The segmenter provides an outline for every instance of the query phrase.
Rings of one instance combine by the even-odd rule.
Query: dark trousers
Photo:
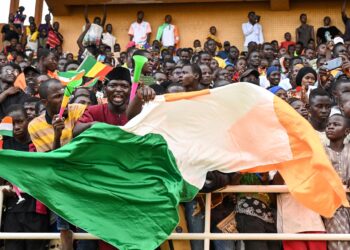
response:
[[[49,226],[49,219],[48,215],[44,215],[33,212],[27,212],[29,213],[22,212],[24,213],[7,213],[4,219],[4,232],[48,232]],[[5,250],[43,250],[47,249],[48,241],[46,240],[5,240]]]
[[[256,217],[243,214],[236,214],[237,230],[241,233],[277,233],[275,224],[269,223],[262,220]],[[255,241],[244,241],[245,250],[281,250],[281,245],[279,241]]]

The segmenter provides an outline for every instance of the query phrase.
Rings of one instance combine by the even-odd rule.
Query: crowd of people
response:
[[[259,15],[254,12],[248,13],[248,22],[242,25],[242,35],[245,39],[242,51],[228,41],[221,42],[217,35],[215,26],[210,27],[206,41],[195,39],[191,48],[180,47],[179,28],[172,23],[172,15],[166,15],[163,24],[158,28],[155,40],[151,42],[151,25],[145,21],[143,11],[137,12],[137,20],[131,24],[128,34],[131,38],[124,52],[113,34],[113,24],[107,23],[107,11],[105,7],[102,19],[96,16],[91,23],[86,6],[84,15],[86,23],[77,41],[79,53],[75,55],[63,52],[64,39],[60,31],[58,22],[51,23],[51,14],[45,15],[45,23],[39,25],[29,16],[29,26],[23,26],[26,18],[23,6],[15,13],[9,15],[9,21],[2,29],[3,50],[0,54],[0,120],[6,116],[13,117],[13,137],[3,136],[0,144],[2,149],[37,152],[48,152],[62,147],[97,122],[120,126],[141,112],[143,104],[153,100],[156,95],[203,90],[243,82],[264,88],[285,101],[310,123],[318,134],[333,166],[345,185],[350,184],[350,149],[348,137],[350,126],[350,18],[346,16],[346,0],[341,13],[345,28],[344,33],[331,24],[331,17],[325,16],[324,26],[317,29],[307,23],[307,14],[300,14],[300,26],[296,28],[294,40],[291,32],[286,32],[284,41],[265,41]],[[288,194],[271,195],[263,193],[220,194],[214,193],[212,203],[211,231],[218,233],[350,233],[350,209],[340,207],[332,218],[324,218],[299,204]],[[48,210],[44,205],[27,194],[23,193],[24,201],[20,202],[13,189],[5,191],[4,213],[1,227],[3,232],[40,232],[61,231],[61,241],[51,244],[51,248],[88,250],[116,249],[101,241],[78,241],[73,243],[71,230],[83,231]],[[76,88],[62,118],[58,115],[65,89],[57,76],[57,72],[75,71],[88,55],[114,68],[94,86]],[[350,249],[350,243],[345,241],[222,241],[214,240],[210,249],[221,250],[243,249],[250,250],[296,249],[339,250]],[[227,185],[280,185],[285,183],[279,172],[252,174],[209,172],[202,192],[211,192]],[[198,194],[193,201],[181,204],[185,215],[177,232],[188,231],[194,233],[204,232],[204,195]],[[33,241],[5,240],[4,250],[43,250],[49,248],[49,242],[40,240]],[[133,55],[141,55],[148,59],[142,69],[140,85],[134,100],[128,103],[135,65]],[[190,241],[192,250],[204,249],[204,241]],[[24,73],[25,85],[18,85],[17,80]]]

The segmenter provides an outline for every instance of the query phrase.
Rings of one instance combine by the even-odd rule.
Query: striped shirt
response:
[[[32,141],[36,148],[37,152],[47,152],[53,150],[54,134],[54,130],[52,124],[49,124],[46,119],[44,114],[34,119],[29,123],[28,130],[31,137]],[[68,105],[68,117],[64,120],[65,126],[62,132],[61,139],[61,146],[62,146],[68,143],[72,140],[72,132],[75,125],[78,120],[84,112],[86,107],[85,105],[77,104]]]

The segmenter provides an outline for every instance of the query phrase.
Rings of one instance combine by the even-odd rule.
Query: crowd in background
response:
[[[124,125],[141,111],[143,104],[162,94],[194,91],[221,87],[239,82],[243,82],[264,88],[285,101],[307,120],[319,135],[333,166],[345,185],[350,183],[350,148],[348,141],[350,122],[350,21],[346,14],[346,1],[344,1],[341,13],[345,28],[332,26],[331,17],[326,16],[323,21],[325,25],[316,29],[307,23],[307,13],[300,14],[300,25],[295,31],[286,31],[284,41],[265,41],[259,14],[252,11],[248,13],[248,21],[242,25],[242,34],[235,34],[244,36],[243,51],[229,41],[222,41],[217,37],[216,26],[209,27],[207,39],[203,41],[193,38],[193,47],[185,48],[180,46],[181,39],[179,28],[173,24],[171,15],[166,15],[163,24],[158,27],[154,41],[149,40],[153,32],[150,24],[144,20],[144,11],[139,11],[128,32],[130,39],[126,49],[122,49],[113,33],[113,25],[107,22],[107,11],[105,6],[102,18],[96,17],[90,22],[87,6],[84,13],[85,23],[83,31],[77,39],[79,54],[64,53],[64,38],[59,31],[60,23],[51,21],[51,14],[45,15],[45,23],[36,24],[33,17],[29,17],[29,26],[23,25],[26,18],[24,7],[20,7],[16,13],[9,15],[9,21],[2,29],[3,50],[0,54],[0,119],[9,116],[13,119],[13,137],[3,136],[0,144],[3,149],[37,152],[47,152],[61,147],[97,122],[103,122],[114,125]],[[288,194],[271,195],[264,193],[221,194],[214,193],[212,203],[211,232],[220,233],[350,233],[350,209],[343,207],[339,208],[333,218],[324,218],[299,204]],[[35,250],[60,248],[85,250],[116,249],[101,241],[72,241],[72,231],[82,231],[49,211],[44,205],[23,192],[24,202],[19,202],[14,192],[6,190],[2,232],[40,232],[61,231],[61,240],[57,242],[37,241],[25,241],[5,240],[4,250]],[[64,87],[58,79],[57,72],[74,71],[89,56],[114,68],[93,87],[82,87],[75,90],[62,118],[58,115],[64,93]],[[250,250],[285,249],[350,250],[350,243],[342,241],[222,241],[214,240],[210,249],[221,250],[245,249]],[[211,192],[227,185],[281,185],[285,182],[278,172],[251,174],[209,172],[202,192]],[[181,205],[185,215],[182,222],[189,232],[204,232],[204,195],[199,195],[192,201]],[[133,55],[142,55],[148,59],[142,69],[141,83],[135,99],[128,103],[134,67]],[[200,250],[204,248],[204,241],[191,241],[191,250]],[[22,72],[25,80],[24,89],[15,83]],[[178,227],[179,233],[186,229]]]

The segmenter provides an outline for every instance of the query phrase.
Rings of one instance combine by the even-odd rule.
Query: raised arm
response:
[[[106,5],[104,5],[103,10],[103,17],[101,25],[104,30],[105,22],[106,24],[107,12]]]
[[[142,111],[142,106],[143,104],[152,100],[155,98],[155,91],[151,88],[147,86],[142,86],[142,87],[138,89],[134,99],[132,100],[127,109],[126,112],[128,120],[130,120],[137,115]]]
[[[77,41],[77,45],[78,45],[80,50],[83,51],[84,51],[83,40],[91,25],[90,23],[86,23],[85,28],[86,29],[82,32]]]
[[[343,16],[346,16],[346,10],[347,0],[344,0],[343,3],[341,12]]]
[[[84,14],[85,21],[86,23],[90,23],[88,16],[88,5],[85,5]]]

